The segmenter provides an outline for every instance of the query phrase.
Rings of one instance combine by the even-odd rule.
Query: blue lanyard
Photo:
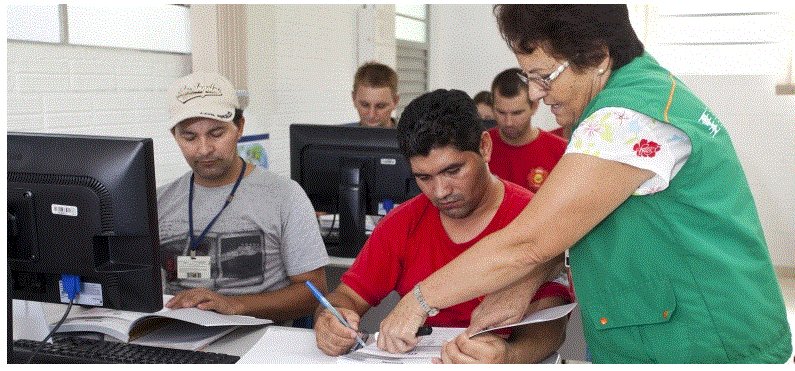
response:
[[[197,239],[194,237],[193,216],[193,209],[192,205],[194,190],[194,177],[195,173],[191,175],[189,191],[189,225],[190,247],[191,256],[195,256],[195,252],[198,244],[204,237],[217,220],[223,211],[229,204],[233,198],[237,189],[241,182],[247,166],[245,160],[244,162],[241,157],[242,164],[240,173],[230,193],[221,209],[206,227]]]

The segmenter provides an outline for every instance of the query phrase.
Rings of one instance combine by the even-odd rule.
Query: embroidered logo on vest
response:
[[[713,139],[720,130],[720,121],[708,110],[706,108],[699,118],[699,122],[703,125],[709,127]]]

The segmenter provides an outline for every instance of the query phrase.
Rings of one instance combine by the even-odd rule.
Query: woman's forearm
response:
[[[641,184],[652,177],[653,173],[624,164],[579,154],[566,154],[558,163],[538,192],[521,213],[505,228],[486,237],[420,283],[426,302],[431,306],[443,308],[496,291],[530,274],[539,275],[548,274],[550,267],[543,264],[563,252],[575,243],[623,202]]]
[[[421,289],[429,305],[433,307],[444,308],[499,290],[531,274],[546,276],[551,266],[542,264],[556,255],[535,254],[533,249],[518,239],[510,226],[483,238],[480,242],[464,252],[452,261],[421,282]],[[523,228],[528,228],[526,223]]]

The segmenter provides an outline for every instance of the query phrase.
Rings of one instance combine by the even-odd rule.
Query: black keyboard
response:
[[[228,364],[235,363],[241,357],[230,355],[200,351],[193,351],[149,346],[84,338],[73,336],[62,336],[54,339],[53,343],[45,344],[33,359],[31,363],[122,363],[143,364],[147,363],[186,364]],[[13,340],[12,353],[9,358],[9,363],[27,363],[31,355],[41,342],[29,340]]]

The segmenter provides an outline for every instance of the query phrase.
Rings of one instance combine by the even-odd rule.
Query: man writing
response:
[[[527,85],[518,74],[521,70],[517,68],[512,68],[499,73],[492,82],[493,107],[498,126],[488,131],[493,141],[493,152],[489,167],[492,173],[503,179],[516,183],[536,193],[550,172],[561,158],[567,146],[567,141],[557,136],[534,127],[531,120],[539,105],[539,101],[532,101],[528,98]]]
[[[358,329],[359,318],[370,308],[376,305],[394,289],[401,295],[416,295],[421,301],[421,288],[416,284],[485,236],[505,226],[517,215],[533,196],[530,192],[512,183],[500,180],[489,172],[487,163],[491,154],[491,137],[483,131],[474,103],[465,92],[440,90],[423,95],[411,102],[402,115],[397,130],[401,150],[409,162],[422,194],[400,205],[382,219],[349,270],[344,274],[337,289],[327,297],[354,329]],[[459,363],[529,363],[541,361],[558,348],[565,337],[566,318],[559,320],[517,327],[506,339],[491,332],[473,337],[460,336],[446,345],[440,357],[440,362]],[[344,354],[355,342],[355,332],[345,327],[325,309],[319,307],[315,317],[317,346],[328,355]],[[476,299],[431,314],[424,325],[444,327],[467,327],[473,311],[481,301]],[[531,305],[533,311],[564,304],[570,299],[566,287],[558,282],[547,282],[539,288]],[[409,351],[415,344],[404,347],[382,343],[378,346],[393,353]]]
[[[158,189],[158,210],[161,248],[166,279],[164,293],[176,295],[165,305],[170,308],[195,307],[227,314],[241,314],[267,318],[279,323],[312,314],[317,302],[303,282],[310,281],[322,290],[327,286],[323,267],[329,262],[312,207],[305,193],[295,182],[243,161],[237,153],[237,143],[241,137],[245,123],[235,90],[229,81],[216,73],[194,73],[175,82],[169,90],[170,104],[169,127],[191,170],[173,182]]]

